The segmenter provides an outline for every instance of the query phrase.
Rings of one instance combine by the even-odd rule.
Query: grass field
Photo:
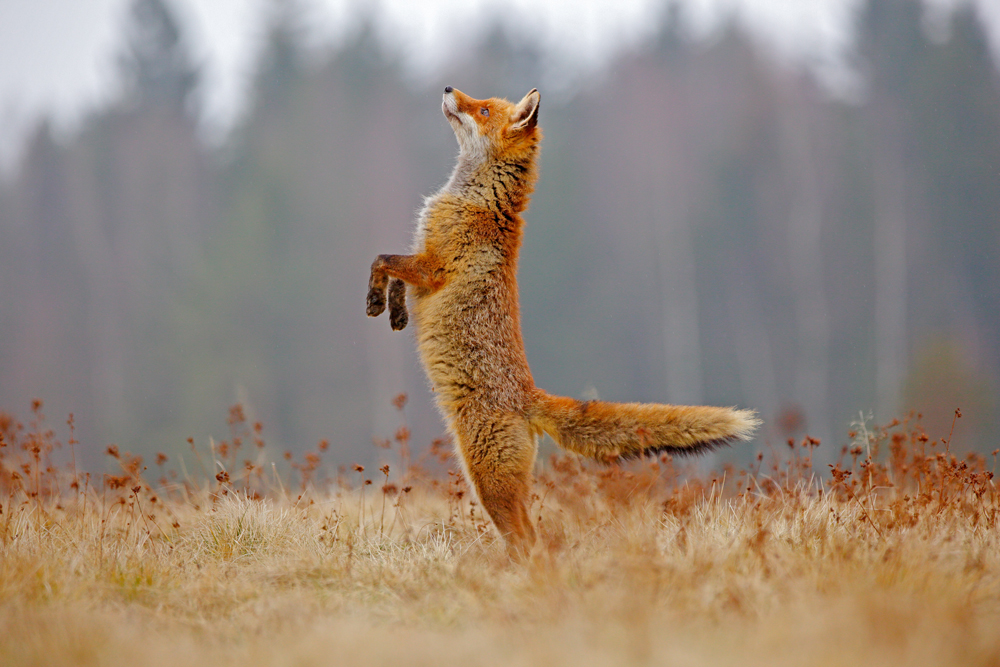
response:
[[[121,471],[99,477],[76,470],[73,436],[63,444],[44,426],[39,403],[27,425],[0,418],[0,665],[657,665],[1000,665],[1000,497],[992,476],[997,457],[953,457],[948,441],[927,436],[913,422],[854,433],[838,467],[814,471],[815,441],[803,440],[761,457],[749,470],[725,469],[710,477],[687,474],[669,459],[604,469],[565,456],[541,465],[532,511],[541,539],[527,563],[512,564],[456,474],[436,479],[410,460],[405,428],[384,452],[390,468],[346,471],[326,481],[324,459],[336,456],[322,443],[280,478],[270,464],[237,462],[263,453],[260,426],[247,424],[238,406],[231,415],[232,437],[208,450],[193,447],[184,475],[166,460],[147,463],[109,448]]]

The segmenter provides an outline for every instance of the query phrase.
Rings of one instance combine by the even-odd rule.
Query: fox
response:
[[[419,356],[467,481],[502,538],[508,555],[516,560],[529,555],[537,537],[529,515],[538,437],[546,433],[563,449],[606,464],[644,456],[697,454],[752,437],[760,422],[755,411],[725,407],[609,402],[554,396],[535,386],[522,341],[517,270],[524,225],[523,216],[537,180],[542,133],[538,123],[541,94],[534,88],[515,104],[503,98],[475,99],[450,86],[444,88],[442,111],[460,146],[457,161],[444,187],[426,199],[418,215],[410,254],[380,254],[371,266],[366,303],[366,315],[376,318],[388,308],[391,329],[404,330],[412,313]]]

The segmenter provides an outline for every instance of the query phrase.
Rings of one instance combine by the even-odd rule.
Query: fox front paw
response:
[[[370,289],[367,296],[366,305],[366,312],[369,317],[375,317],[381,314],[386,309],[386,296],[384,290]]]
[[[402,330],[407,326],[408,320],[408,314],[405,301],[405,293],[406,287],[404,281],[397,279],[390,280],[388,291],[388,305],[391,328],[396,331]]]
[[[408,313],[404,306],[403,308],[398,310],[390,309],[390,321],[391,327],[395,332],[403,329],[408,325]]]

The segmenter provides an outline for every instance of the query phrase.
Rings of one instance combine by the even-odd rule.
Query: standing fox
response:
[[[439,192],[427,199],[419,216],[411,255],[379,255],[372,265],[367,298],[367,315],[378,316],[388,307],[391,326],[396,331],[407,326],[406,285],[410,285],[411,307],[416,320],[418,350],[454,442],[466,476],[513,556],[525,555],[536,539],[528,513],[532,473],[540,433],[548,433],[562,448],[606,463],[661,452],[684,454],[707,451],[736,440],[748,440],[760,422],[752,411],[718,407],[584,401],[550,395],[535,386],[526,358],[521,334],[516,273],[525,210],[536,181],[541,132],[538,125],[540,94],[532,89],[517,105],[500,98],[476,100],[449,86],[444,89],[442,109],[457,138],[461,150],[451,178]]]

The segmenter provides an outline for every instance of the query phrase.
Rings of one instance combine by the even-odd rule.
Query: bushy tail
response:
[[[684,455],[709,451],[737,440],[748,440],[761,423],[754,411],[710,406],[681,406],[634,403],[611,403],[599,401],[580,401],[570,398],[552,396],[538,389],[537,399],[529,418],[532,427],[549,434],[562,448],[600,461],[609,462],[665,452]]]

